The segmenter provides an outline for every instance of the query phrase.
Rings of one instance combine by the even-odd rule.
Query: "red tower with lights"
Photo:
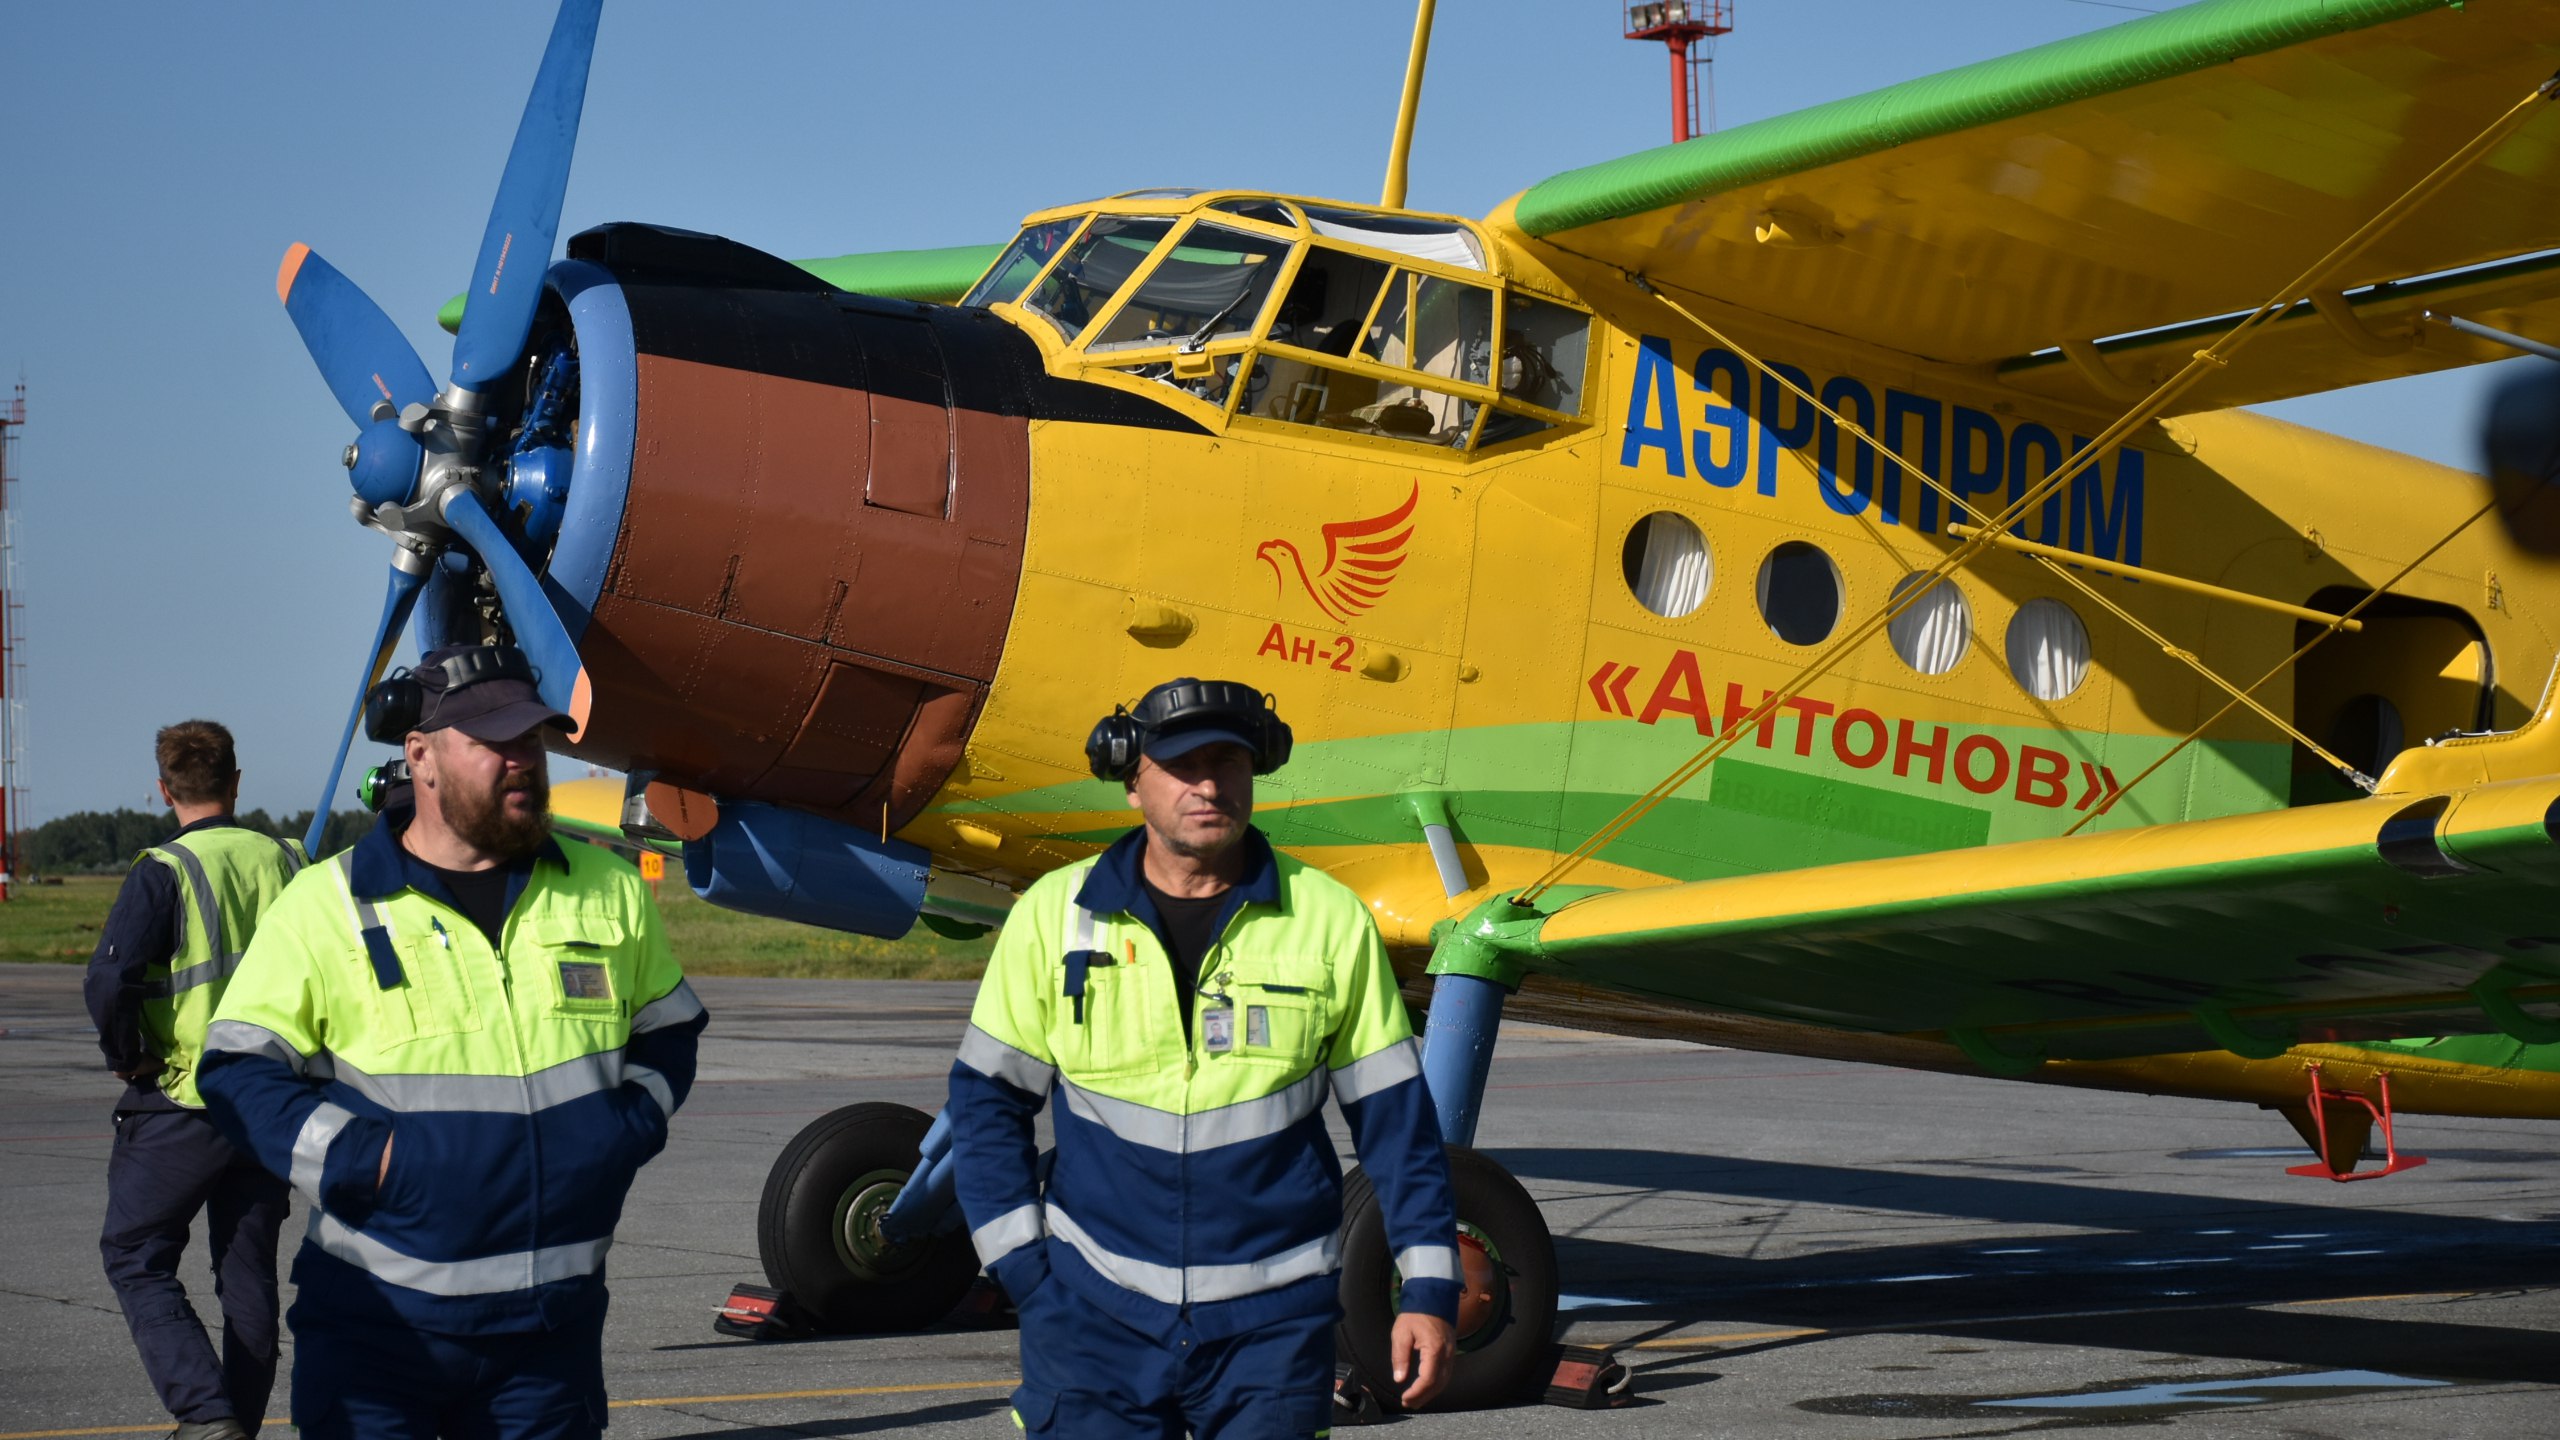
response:
[[[1670,55],[1674,142],[1686,140],[1699,133],[1699,70],[1712,63],[1712,40],[1732,31],[1732,0],[1628,0],[1624,5],[1624,38],[1665,43]]]
[[[14,549],[14,518],[9,507],[17,477],[14,460],[18,430],[25,424],[25,383],[21,379],[5,409],[0,411],[0,901],[10,900],[17,877],[19,855],[16,828],[23,808],[19,779],[22,658],[20,654]]]

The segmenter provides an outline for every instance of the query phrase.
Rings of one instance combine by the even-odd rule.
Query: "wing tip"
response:
[[[289,304],[289,295],[300,269],[311,252],[307,244],[296,242],[290,246],[283,256],[276,278],[276,289],[280,304]]]

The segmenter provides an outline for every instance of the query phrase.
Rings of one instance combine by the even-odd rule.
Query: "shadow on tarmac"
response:
[[[2470,1300],[2445,1294],[2408,1320],[2250,1306],[2474,1289],[2485,1295],[2560,1286],[2560,1221],[2516,1221],[2147,1192],[1980,1174],[1946,1176],[1621,1150],[1512,1149],[1489,1152],[1524,1179],[1566,1181],[1733,1200],[1731,1221],[1697,1227],[1717,1249],[1702,1252],[1563,1233],[1555,1241],[1564,1290],[1611,1301],[1574,1318],[1654,1322],[1661,1334],[1710,1316],[1763,1328],[1869,1330],[2158,1352],[2482,1382],[2548,1382],[2555,1352],[2551,1335],[2442,1318]],[[1792,1208],[1812,1204],[1877,1214],[1873,1243],[1767,1255],[1767,1235],[1785,1233]],[[2082,1227],[2080,1233],[1948,1239],[1940,1226],[1925,1243],[1893,1242],[1907,1215],[2012,1226]],[[1714,1351],[1718,1358],[1804,1343],[1808,1335]]]
[[[874,1434],[933,1424],[958,1423],[1007,1414],[1011,1402],[1007,1396],[992,1396],[981,1399],[947,1402],[899,1412],[831,1420],[800,1421],[778,1426],[743,1428],[728,1426],[667,1437],[663,1440],[792,1440],[796,1437],[837,1437]]]

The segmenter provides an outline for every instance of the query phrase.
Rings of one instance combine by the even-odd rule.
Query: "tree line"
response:
[[[18,833],[16,871],[20,876],[122,873],[140,850],[168,839],[179,828],[173,812],[120,808],[111,812],[79,811]],[[343,809],[330,814],[321,849],[323,856],[346,849],[370,831],[377,819],[371,812]],[[308,832],[312,810],[275,818],[260,808],[236,815],[241,826],[281,837],[301,838]]]

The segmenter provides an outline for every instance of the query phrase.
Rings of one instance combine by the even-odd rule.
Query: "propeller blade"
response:
[[[365,692],[381,678],[410,615],[426,573],[426,561],[404,549],[397,552],[390,574],[384,607],[368,662],[323,791],[320,795],[306,839],[306,852],[313,860],[317,858],[349,749],[362,717]]]
[[[436,390],[428,369],[390,318],[356,285],[306,245],[296,243],[287,250],[277,274],[277,294],[342,409],[359,428],[371,424],[373,406],[387,399],[395,409],[432,400]]]
[[[497,380],[520,359],[542,289],[556,235],[580,118],[601,0],[563,0],[499,186],[467,293],[469,302],[457,335],[450,379],[457,388],[478,391]]]
[[[541,582],[493,521],[475,492],[458,487],[444,503],[444,521],[479,558],[493,577],[505,615],[515,639],[539,672],[541,699],[583,727],[586,718],[580,698],[585,686],[581,659]]]

